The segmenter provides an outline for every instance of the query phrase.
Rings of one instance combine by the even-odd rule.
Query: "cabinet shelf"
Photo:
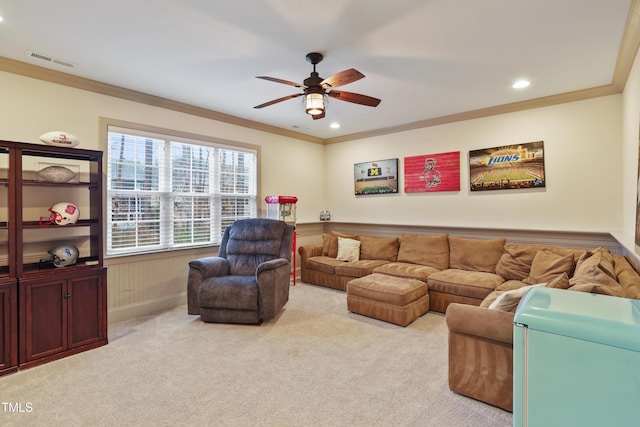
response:
[[[31,186],[54,187],[58,188],[71,187],[87,187],[91,189],[99,189],[99,183],[89,182],[73,182],[59,183],[46,181],[32,180],[23,180],[22,184],[26,186]]]
[[[28,275],[29,279],[36,276],[45,276],[49,278],[53,275],[57,274],[66,275],[92,269],[96,267],[96,259],[90,257],[86,257],[78,260],[75,265],[64,267],[57,267],[40,263],[32,263],[24,264],[23,271],[23,276],[25,279]],[[90,261],[90,265],[84,264]]]
[[[25,221],[21,224],[23,229],[61,229],[68,229],[80,227],[86,227],[100,224],[99,220],[84,219],[80,220],[73,224],[62,225],[50,224],[42,224],[38,221]]]

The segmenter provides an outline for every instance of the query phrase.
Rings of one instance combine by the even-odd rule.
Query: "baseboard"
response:
[[[133,318],[154,315],[186,304],[187,302],[186,292],[177,295],[173,295],[157,299],[143,301],[133,304],[108,309],[108,321],[110,324],[116,322],[133,319]]]

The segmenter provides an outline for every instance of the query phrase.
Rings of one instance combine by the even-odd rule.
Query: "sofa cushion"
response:
[[[574,249],[552,246],[515,243],[506,243],[501,257],[496,266],[496,273],[508,280],[523,280],[528,277],[533,260],[538,251],[545,250],[563,256],[569,254],[573,254],[575,263],[586,250],[580,249]]]
[[[375,268],[373,272],[398,277],[416,279],[426,282],[429,275],[441,271],[441,270],[431,266],[402,262],[391,262]]]
[[[529,285],[519,280],[507,280],[501,284],[496,287],[491,293],[484,298],[480,304],[480,307],[488,308],[498,297],[507,291],[521,288]]]
[[[626,298],[640,299],[640,276],[633,268],[624,256],[616,254],[613,255],[614,263],[614,267],[617,281],[619,282],[624,289],[625,295]]]
[[[588,292],[597,293],[604,293],[624,297],[625,293],[624,288],[617,281],[615,277],[615,270],[613,264],[613,257],[610,252],[605,249],[600,248],[594,251],[588,251],[579,259],[573,276],[570,280],[571,287],[568,289],[585,291],[585,285],[597,285],[597,288],[592,286]],[[604,287],[609,288],[606,290],[600,289],[599,287]],[[575,285],[583,285],[578,288],[574,288]]]
[[[351,262],[359,260],[360,254],[360,250],[361,242],[358,240],[348,238],[338,237],[338,251],[336,257],[337,260]]]
[[[514,291],[532,285],[519,280],[508,280],[496,287],[496,289],[492,292],[481,302],[480,307],[490,308],[488,307],[503,294],[510,291]],[[551,281],[545,284],[545,287],[561,289],[567,289],[570,285],[567,273],[563,273]],[[513,311],[515,311],[514,307]]]
[[[400,240],[400,246],[397,258],[398,262],[410,263],[429,266],[442,270],[449,268],[449,242],[447,234],[437,235],[418,235],[403,233]]]
[[[521,288],[522,287],[530,285],[520,280],[507,280],[502,283],[496,287],[496,291],[507,291]]]
[[[574,269],[574,259],[572,254],[569,254],[562,256],[546,250],[539,250],[536,254],[532,262],[529,276],[522,281],[529,284],[547,283],[560,276],[564,273],[568,275]]]
[[[494,239],[469,239],[452,236],[448,236],[449,247],[450,251],[449,256],[449,268],[454,269],[483,272],[491,273],[495,273],[496,265],[503,253],[505,243],[506,239],[502,238]]]
[[[480,307],[488,308],[498,297],[507,291],[514,290],[530,285],[520,280],[506,280],[506,281],[497,286],[489,295],[482,300]]]
[[[365,260],[385,260],[393,262],[397,260],[399,245],[399,239],[396,237],[384,237],[362,236],[358,236],[361,243],[360,250],[360,259]]]
[[[355,277],[362,277],[371,274],[375,268],[389,262],[384,260],[360,260],[353,262],[344,262],[340,264],[335,266],[335,274],[342,276]]]
[[[576,273],[584,274],[586,269],[590,269],[595,266],[614,280],[616,279],[613,255],[606,249],[601,247],[594,250],[587,251],[578,261],[580,272],[576,267]]]
[[[550,288],[563,289],[568,289],[570,286],[569,278],[567,273],[566,272],[557,277],[546,284],[546,287]]]
[[[530,267],[537,250],[530,245],[512,244],[505,244],[504,251],[496,266],[496,273],[498,274],[507,280],[525,280],[529,275]]]
[[[338,232],[332,230],[330,234],[323,234],[323,246],[322,255],[334,258],[337,256],[338,246],[338,237],[349,238],[357,240],[357,236]]]
[[[306,264],[306,268],[323,272],[329,274],[335,274],[335,267],[344,264],[344,262],[336,259],[335,257],[321,256],[317,256],[308,258]]]
[[[322,236],[323,241],[322,246],[322,251],[321,255],[324,256],[328,256],[330,250],[331,244],[332,235],[328,233],[323,233]],[[337,247],[336,250],[337,252]]]
[[[507,291],[505,291],[494,300],[488,307],[490,309],[494,309],[503,311],[514,312],[522,298],[530,289],[535,287],[544,286],[544,284],[536,284],[522,287],[521,288]]]
[[[484,298],[480,304],[480,307],[487,308],[499,297],[507,291],[501,290],[493,290],[489,295]],[[529,286],[525,284],[524,284],[524,286]]]
[[[482,300],[489,294],[499,285],[504,282],[503,278],[493,273],[463,270],[452,268],[431,274],[427,279],[427,283],[428,289],[444,293],[473,298]]]

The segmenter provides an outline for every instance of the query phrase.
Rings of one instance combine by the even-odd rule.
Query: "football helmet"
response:
[[[61,225],[73,224],[78,221],[80,214],[79,208],[74,204],[67,202],[59,202],[48,209],[51,213],[49,217],[40,217],[40,225],[54,224]]]
[[[50,262],[56,267],[64,267],[72,265],[76,263],[79,256],[79,252],[78,248],[72,245],[66,244],[60,244],[48,250],[48,253],[51,254]]]

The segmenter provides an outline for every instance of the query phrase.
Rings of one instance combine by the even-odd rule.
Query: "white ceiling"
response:
[[[326,139],[400,125],[453,114],[611,84],[632,0],[325,0],[320,2],[303,0],[113,0],[96,2],[84,0],[0,0],[0,56],[119,86],[245,119]],[[254,78],[264,75],[302,83],[312,70],[304,55],[315,50],[326,56],[316,69],[322,77],[354,67],[367,77],[339,89],[383,99],[377,109],[331,99],[326,118],[314,121],[303,112],[299,97],[258,110],[255,105],[301,91],[297,88]],[[29,50],[75,64],[73,69],[28,57]],[[510,85],[518,78],[530,78],[532,86],[516,92]],[[329,128],[331,122],[340,122],[339,130]]]

